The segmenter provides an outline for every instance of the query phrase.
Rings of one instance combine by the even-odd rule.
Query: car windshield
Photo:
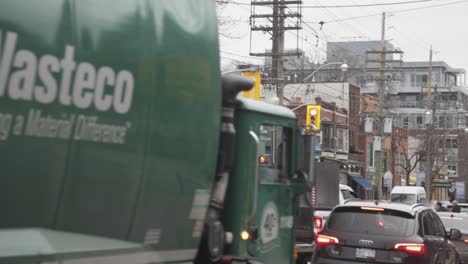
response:
[[[356,198],[356,197],[355,193],[348,190],[341,190],[343,197],[345,200],[350,199]]]
[[[343,207],[341,208],[336,208],[331,215],[329,220],[327,223],[327,229],[342,232],[346,232],[390,236],[411,236],[414,232],[415,224],[415,220],[413,216],[407,213],[393,210],[382,209],[382,211],[369,210],[361,209],[361,207]]]
[[[446,214],[442,214],[444,215],[439,214],[440,217],[447,231],[448,230],[453,229],[457,229],[461,231],[462,233],[467,234],[468,234],[468,218],[464,216],[458,215]]]
[[[416,203],[415,194],[414,194],[395,193],[391,195],[391,201],[394,202],[409,204],[413,204]]]

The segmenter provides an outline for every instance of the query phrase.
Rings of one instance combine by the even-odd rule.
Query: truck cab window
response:
[[[279,126],[265,125],[260,125],[260,143],[258,156],[259,158],[261,179],[276,181],[282,178],[288,177],[289,168],[290,168],[289,160],[290,154],[290,137],[291,133],[289,128]]]

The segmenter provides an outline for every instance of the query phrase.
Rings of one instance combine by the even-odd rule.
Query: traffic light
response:
[[[307,130],[318,131],[320,130],[321,120],[321,106],[319,105],[308,105],[306,111],[306,128]]]

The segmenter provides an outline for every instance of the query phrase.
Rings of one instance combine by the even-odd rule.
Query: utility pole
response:
[[[302,1],[288,0],[251,0],[251,15],[250,19],[251,29],[251,48],[252,46],[252,32],[257,31],[268,32],[272,37],[272,48],[271,52],[258,53],[254,53],[250,49],[250,55],[254,56],[271,57],[272,61],[271,78],[270,80],[262,80],[263,84],[270,83],[275,84],[277,96],[279,100],[279,105],[283,104],[284,72],[284,56],[298,56],[303,54],[297,48],[295,52],[284,52],[284,32],[287,30],[298,30],[302,29],[301,24],[301,17]],[[272,14],[259,14],[256,8],[263,8],[271,6],[273,10]],[[285,25],[285,19],[295,20],[293,21],[288,21],[288,25]],[[292,10],[286,14],[285,9]]]
[[[432,106],[432,54],[433,56],[432,44],[430,47],[429,64],[429,70],[427,82],[427,93],[429,106],[433,107]]]
[[[399,60],[387,59],[387,54],[402,54],[403,52],[399,50],[393,50],[387,51],[385,43],[385,29],[386,31],[385,22],[385,11],[382,14],[382,27],[380,49],[379,51],[367,51],[367,54],[376,54],[380,57],[377,59],[367,59],[367,63],[378,63],[379,67],[377,68],[368,66],[367,71],[378,71],[378,77],[369,77],[367,78],[378,82],[378,94],[379,104],[377,116],[377,133],[373,134],[380,139],[376,142],[380,142],[380,146],[374,146],[376,156],[375,161],[376,168],[375,175],[376,197],[379,200],[383,198],[382,192],[383,172],[383,162],[384,152],[383,148],[384,138],[384,125],[385,115],[384,111],[385,87],[386,81],[400,80],[400,77],[395,75],[400,70],[402,62],[401,56]],[[386,72],[393,72],[392,76],[386,76]],[[390,65],[398,62],[399,66]]]
[[[284,82],[281,81],[284,80],[284,55],[283,57],[284,49],[284,30],[280,30],[284,27],[284,10],[285,6],[281,4],[285,0],[274,0],[273,9],[273,24],[276,29],[277,30],[273,30],[272,51],[272,77],[277,80],[276,84],[277,90],[277,96],[279,99],[279,104],[283,106],[283,94]]]
[[[425,184],[425,188],[426,192],[430,199],[432,199],[432,187],[433,177],[432,173],[433,163],[433,150],[435,142],[430,142],[432,141],[432,137],[434,125],[435,115],[436,112],[435,105],[432,98],[432,56],[433,52],[432,49],[432,45],[431,45],[429,57],[429,71],[427,81],[427,106],[426,104],[427,109],[431,111],[431,121],[428,128],[426,130],[426,153]]]
[[[382,25],[381,48],[380,68],[379,89],[379,98],[378,121],[378,135],[381,139],[380,142],[382,146],[382,141],[384,135],[383,132],[383,122],[384,118],[383,113],[384,102],[385,88],[385,61],[386,57],[385,52],[386,51],[385,44],[385,11],[382,15]],[[382,199],[382,167],[383,150],[381,145],[378,151],[376,153],[376,162],[377,160],[376,169],[376,178],[377,198],[378,200]]]

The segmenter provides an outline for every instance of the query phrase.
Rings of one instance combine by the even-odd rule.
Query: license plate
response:
[[[375,258],[375,250],[371,249],[361,248],[357,248],[356,251],[356,258],[367,258],[365,259],[371,258]]]

